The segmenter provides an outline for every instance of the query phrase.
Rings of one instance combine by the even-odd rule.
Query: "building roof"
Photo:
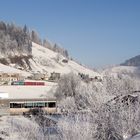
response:
[[[7,97],[10,99],[33,99],[37,98],[41,99],[42,97],[42,99],[46,98],[50,98],[54,97],[53,94],[57,86],[56,84],[49,84],[45,86],[23,86],[25,85],[21,86],[0,86],[0,91],[7,92],[9,96]]]
[[[4,92],[0,92],[0,99],[7,99],[8,97],[8,93]]]

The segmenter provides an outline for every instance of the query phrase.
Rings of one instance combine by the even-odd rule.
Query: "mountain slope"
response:
[[[123,63],[120,65],[127,66],[137,66],[135,67],[140,66],[140,55],[137,56],[133,57],[127,60]]]
[[[71,72],[77,73],[81,72],[79,73],[89,74],[90,76],[94,76],[99,75],[99,74],[75,62],[76,61],[69,60],[60,54],[53,51],[49,49],[37,44],[33,42],[32,43],[32,59],[29,59],[31,69],[34,71],[47,72],[58,72],[64,74]]]
[[[6,23],[2,21],[0,21],[0,60],[1,68],[4,72],[3,68],[6,69],[4,65],[11,66],[7,69],[10,71],[11,69],[13,72],[17,69],[28,72],[28,73],[37,72],[41,72],[41,73],[45,72],[49,73],[53,72],[57,72],[63,74],[71,72],[78,73],[88,74],[91,76],[98,76],[99,74],[75,62],[76,61],[69,60],[69,55],[67,50],[61,47],[57,44],[52,44],[47,40],[41,40],[38,34],[33,30],[29,30],[27,26],[21,27],[16,25],[16,24],[11,23]],[[43,46],[39,45],[37,44],[43,44]],[[13,69],[9,68],[11,67],[15,68],[15,69]]]
[[[14,60],[11,60],[11,58],[6,58],[2,60],[7,63],[5,63],[5,65],[2,64],[0,64],[1,69],[0,69],[1,71],[5,71],[6,67],[8,71],[19,72],[18,68],[19,70],[20,68],[20,72],[23,72],[23,75],[28,75],[29,73],[36,72],[44,73],[45,72],[49,74],[52,72],[57,72],[62,74],[66,74],[72,72],[79,74],[78,73],[88,74],[91,77],[99,76],[99,73],[95,72],[94,71],[83,66],[79,64],[72,60],[69,60],[65,57],[59,53],[53,51],[49,49],[37,44],[33,42],[32,43],[32,54],[29,56],[20,56],[14,57]],[[11,68],[12,67],[14,68]]]

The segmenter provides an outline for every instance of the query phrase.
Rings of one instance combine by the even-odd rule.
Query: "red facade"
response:
[[[24,82],[24,86],[25,85],[29,86],[27,85],[31,86],[35,86],[33,85],[38,86],[42,86],[46,84],[43,82]]]

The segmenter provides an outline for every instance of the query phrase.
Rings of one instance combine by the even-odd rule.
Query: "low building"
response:
[[[56,101],[55,99],[39,98],[35,98],[25,99],[27,98],[23,99],[24,98],[19,99],[15,99],[3,98],[5,99],[0,99],[0,116],[9,115],[22,115],[27,113],[32,109],[41,109],[45,112],[50,113],[56,113],[57,111],[56,105]]]
[[[20,115],[24,114],[29,113],[31,109],[37,109],[37,108],[41,109],[45,112],[50,113],[56,113],[56,101],[55,99],[39,98],[32,98],[28,99],[10,99],[10,115]]]
[[[20,81],[25,79],[26,78],[19,73],[8,73],[0,72],[0,82],[3,82],[8,83],[12,81],[16,81],[20,80]]]
[[[49,113],[55,113],[57,112],[56,105],[56,98],[55,98],[51,95],[52,93],[52,87],[53,89],[57,88],[57,84],[55,83],[48,82],[48,85],[46,86],[41,85],[39,86],[20,86],[22,85],[14,86],[2,86],[0,87],[1,91],[5,91],[0,93],[0,115],[6,115],[10,114],[13,115],[17,115],[27,113],[32,109],[36,109],[40,108],[46,112]]]

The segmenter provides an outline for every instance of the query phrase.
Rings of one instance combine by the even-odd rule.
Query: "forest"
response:
[[[8,57],[10,58],[16,56],[25,56],[32,55],[32,42],[34,42],[48,48],[49,49],[54,50],[52,51],[57,52],[64,56],[68,58],[68,51],[65,49],[61,47],[56,43],[52,44],[46,39],[41,39],[37,32],[28,28],[27,25],[25,25],[22,27],[17,25],[13,23],[6,23],[2,21],[0,23],[0,48],[1,58],[4,57]]]

